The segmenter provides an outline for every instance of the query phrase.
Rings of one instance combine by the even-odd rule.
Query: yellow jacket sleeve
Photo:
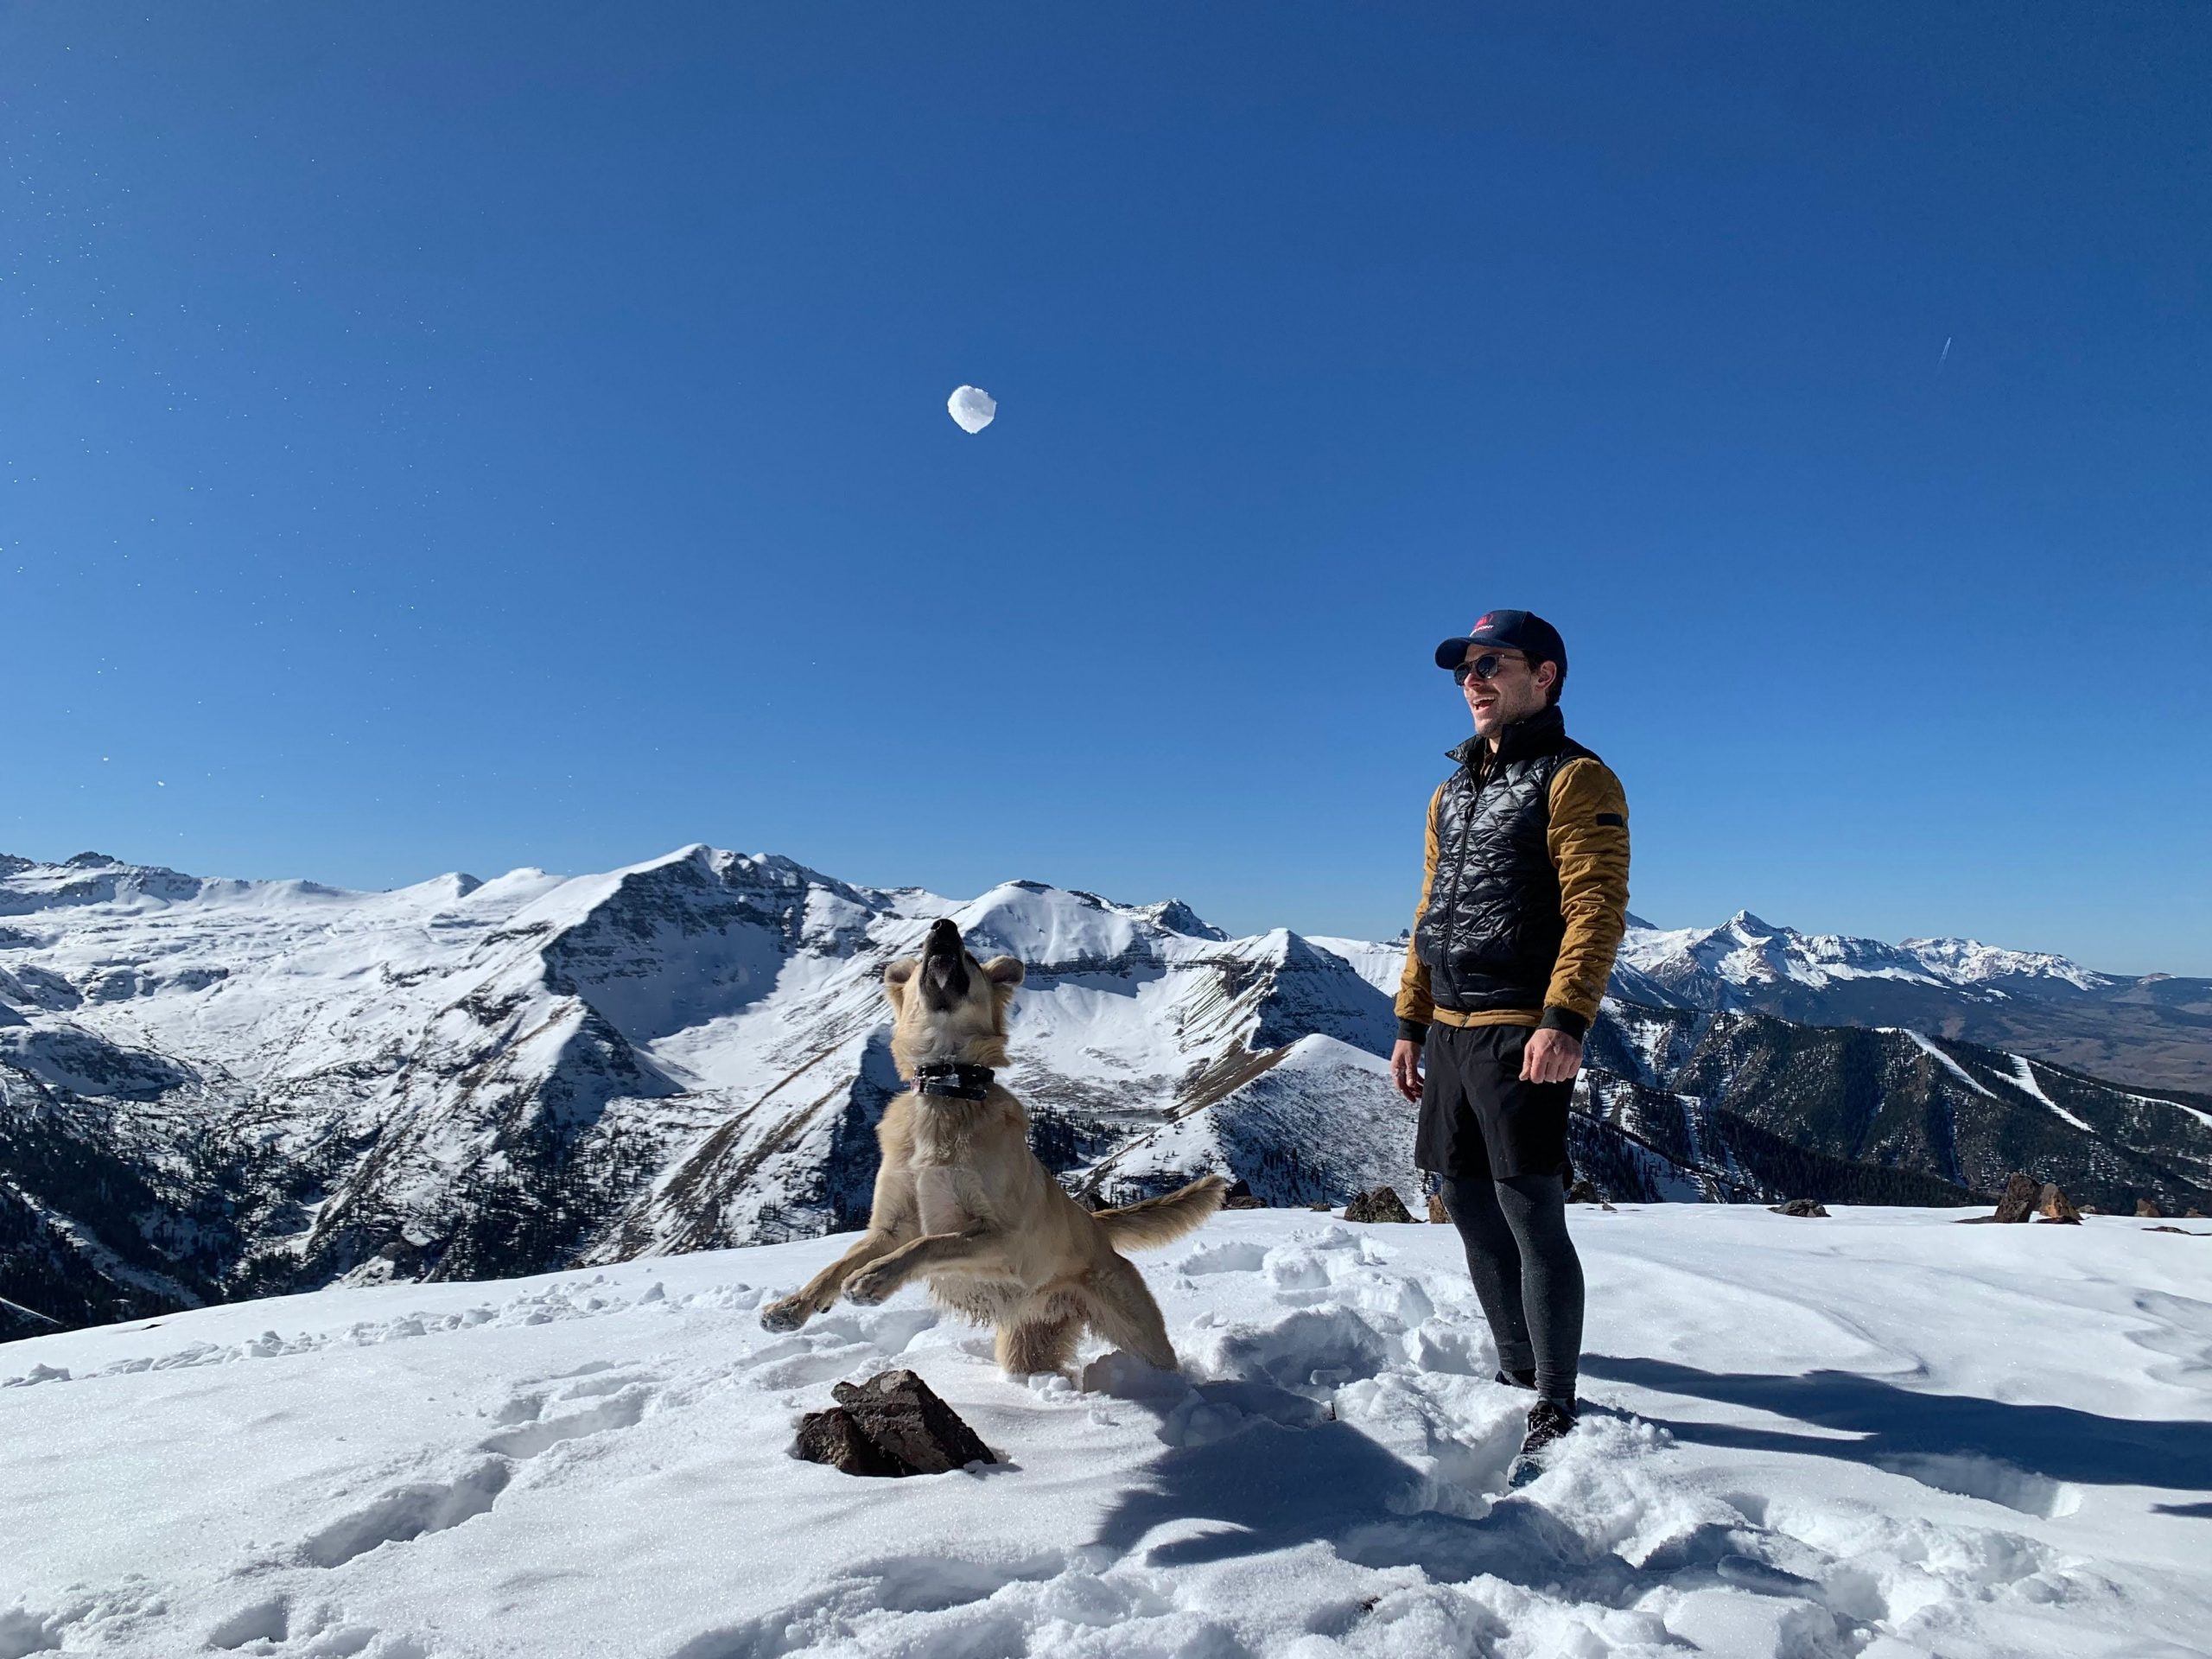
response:
[[[1416,938],[1409,934],[1407,953],[1395,1007],[1400,1022],[1399,1037],[1420,1042],[1433,1016],[1428,967],[1418,958]],[[1414,916],[1413,934],[1416,934],[1431,893],[1438,860],[1437,810],[1445,785],[1440,785],[1430,799],[1425,823],[1424,871],[1420,899]]]
[[[1580,1038],[1597,1014],[1624,928],[1627,911],[1630,843],[1624,795],[1616,775],[1595,758],[1578,758],[1560,767],[1550,789],[1548,849],[1559,879],[1565,934],[1546,996],[1541,1024]]]

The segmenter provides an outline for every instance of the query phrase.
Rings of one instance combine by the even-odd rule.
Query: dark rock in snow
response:
[[[1588,1176],[1579,1176],[1573,1181],[1567,1194],[1567,1202],[1578,1204],[1595,1204],[1603,1202],[1603,1196]]]
[[[2040,1190],[2037,1206],[2038,1218],[2043,1221],[2079,1225],[2082,1216],[2056,1183],[2045,1183]]]
[[[1440,1194],[1432,1193],[1427,1196],[1427,1205],[1428,1221],[1432,1224],[1451,1224],[1451,1218]]]
[[[2031,1176],[2017,1172],[2011,1176],[1995,1211],[1994,1219],[1999,1223],[2025,1223],[2035,1214],[2044,1187]]]
[[[1770,1206],[1771,1212],[1791,1217],[1810,1218],[1828,1218],[1829,1213],[1820,1202],[1805,1198],[1796,1198],[1778,1205]]]
[[[796,1450],[802,1458],[831,1464],[850,1473],[898,1476],[947,1472],[976,1462],[991,1463],[996,1459],[974,1431],[911,1370],[883,1371],[862,1384],[839,1382],[833,1389],[836,1409],[811,1414],[803,1422]]]
[[[1240,1178],[1230,1185],[1224,1201],[1224,1208],[1244,1210],[1266,1208],[1265,1202],[1255,1194],[1247,1181]]]
[[[2137,1217],[2163,1218],[2164,1211],[2153,1198],[2139,1198],[2136,1203],[2133,1213]]]
[[[912,1472],[868,1439],[850,1411],[838,1407],[808,1414],[801,1422],[794,1452],[802,1459],[828,1465],[850,1475],[870,1477],[899,1477]]]
[[[1393,1187],[1386,1185],[1355,1195],[1346,1207],[1344,1219],[1349,1222],[1376,1223],[1412,1223],[1413,1217]]]

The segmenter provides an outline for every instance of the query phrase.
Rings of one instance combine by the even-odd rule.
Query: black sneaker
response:
[[[1532,1391],[1535,1389],[1535,1373],[1533,1368],[1510,1371],[1501,1368],[1496,1374],[1494,1380],[1500,1385]]]
[[[1578,1419],[1573,1404],[1564,1405],[1548,1398],[1540,1398],[1527,1414],[1527,1430],[1521,1451],[1508,1471],[1508,1486],[1516,1490],[1530,1483],[1543,1472],[1548,1459],[1545,1455],[1548,1449],[1574,1429]]]

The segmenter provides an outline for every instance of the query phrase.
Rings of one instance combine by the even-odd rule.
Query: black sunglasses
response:
[[[1493,679],[1505,663],[1518,657],[1518,652],[1510,655],[1491,652],[1484,654],[1469,662],[1464,662],[1452,670],[1454,680],[1464,686],[1470,677],[1488,681]]]

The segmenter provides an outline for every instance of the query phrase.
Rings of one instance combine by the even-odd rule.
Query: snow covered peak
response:
[[[11,855],[0,855],[0,915],[25,915],[49,908],[106,904],[168,904],[198,897],[204,885],[200,880],[165,868],[128,864],[102,854],[88,852],[77,854],[60,864],[46,864]]]
[[[998,952],[1017,957],[1034,969],[1075,971],[1122,963],[1134,957],[1154,957],[1167,932],[1146,909],[1122,906],[1086,892],[1055,888],[1040,882],[1017,880],[1001,884],[951,912],[973,952],[980,956]]]
[[[1910,938],[1899,944],[1839,934],[1806,934],[1740,910],[1716,929],[1660,929],[1631,916],[1620,955],[1622,964],[1699,1006],[1733,1006],[1739,990],[1782,985],[1821,990],[1847,982],[1875,979],[1942,988],[1992,988],[2009,980],[2060,981],[2088,991],[2108,988],[2121,982],[2052,954],[2007,950],[1961,939]]]
[[[1152,905],[1140,907],[1135,912],[1166,931],[1186,937],[1217,942],[1226,941],[1230,936],[1222,929],[1204,920],[1188,906],[1179,899],[1172,899]]]
[[[1902,948],[1948,978],[1961,983],[1979,983],[2017,978],[2062,980],[2084,990],[2106,989],[2123,982],[2119,979],[2087,969],[2059,955],[1989,946],[1970,938],[1907,938]]]

